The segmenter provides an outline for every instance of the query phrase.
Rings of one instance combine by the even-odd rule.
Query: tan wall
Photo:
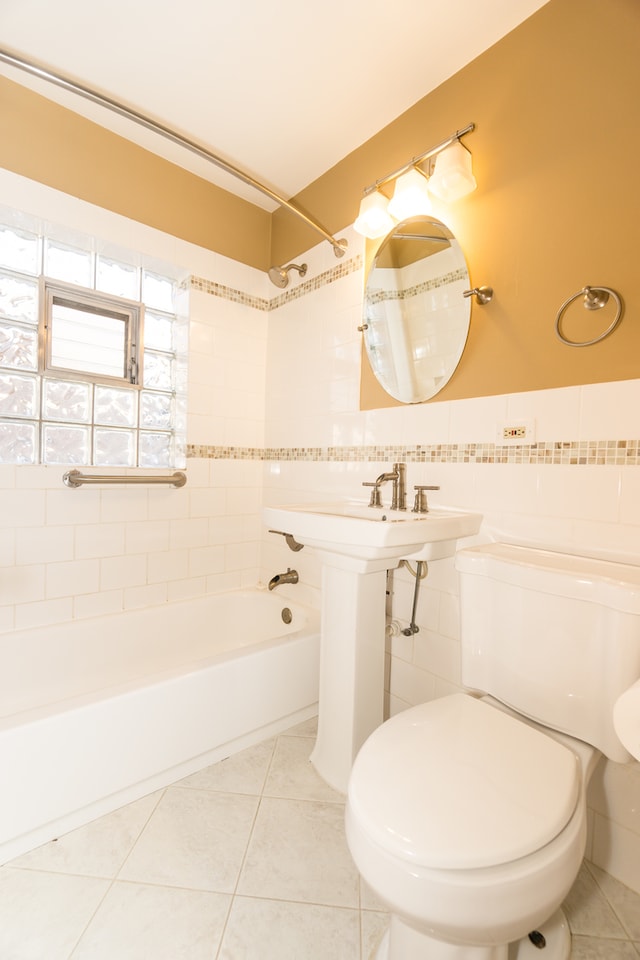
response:
[[[638,282],[640,125],[636,120],[640,95],[640,2],[634,0],[552,0],[541,10],[300,193],[295,201],[333,233],[354,221],[363,187],[473,120],[477,129],[465,141],[473,154],[478,191],[440,213],[463,244],[473,283],[493,285],[495,300],[487,307],[473,307],[470,337],[460,367],[439,398],[446,399],[640,377],[640,286]],[[270,215],[14,84],[0,80],[0,107],[3,123],[0,165],[262,269],[290,259],[319,240],[317,235],[284,209]],[[556,341],[553,322],[561,302],[586,284],[605,284],[620,291],[626,306],[623,322],[611,337],[592,348],[570,348]],[[395,404],[377,386],[363,364],[363,406]],[[585,324],[590,317],[579,307]]]
[[[534,16],[438,88],[296,198],[310,209],[323,211],[326,227],[332,231],[355,218],[362,188],[472,121],[477,129],[464,139],[472,154],[479,189],[467,198],[438,211],[462,243],[473,283],[494,286],[495,300],[487,307],[473,306],[469,341],[458,370],[437,399],[449,399],[639,377],[640,373],[640,289],[638,269],[640,225],[640,4],[635,0],[552,0]],[[593,347],[571,348],[558,343],[554,331],[555,316],[563,301],[586,284],[604,284],[620,291],[626,306],[623,322],[610,338]],[[375,384],[366,359],[363,364],[362,405],[366,408],[396,404]],[[287,239],[296,232],[281,210],[274,215],[274,260],[288,259]],[[604,318],[574,305],[566,330],[576,339],[578,320],[587,333]]]
[[[269,257],[271,217],[268,212],[202,179],[13,82],[0,77],[0,116],[2,120],[2,135],[0,139],[0,166],[92,203],[263,270],[271,265]]]

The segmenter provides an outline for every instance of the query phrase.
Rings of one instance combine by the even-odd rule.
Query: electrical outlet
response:
[[[535,442],[535,420],[518,421],[514,420],[503,423],[497,424],[496,437],[496,445],[529,445]]]

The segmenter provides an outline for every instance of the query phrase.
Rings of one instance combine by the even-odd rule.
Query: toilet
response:
[[[505,544],[495,543],[457,551],[455,563],[459,575],[462,680],[465,690],[410,708],[382,724],[361,747],[351,772],[346,809],[346,835],[351,854],[364,880],[391,913],[390,927],[374,957],[381,960],[568,960],[571,936],[560,908],[578,873],[586,845],[586,794],[591,774],[601,755],[622,763],[630,759],[613,726],[614,704],[640,678],[640,567]]]

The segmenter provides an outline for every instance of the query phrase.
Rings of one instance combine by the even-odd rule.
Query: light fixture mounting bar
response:
[[[97,104],[157,134],[213,164],[269,198],[301,219],[309,226],[324,237],[333,247],[336,257],[343,257],[347,244],[347,240],[336,240],[319,224],[291,202],[283,198],[273,190],[239,168],[197,143],[137,111],[124,105],[109,97],[42,67],[0,49],[0,61],[19,69]]]
[[[377,190],[382,186],[391,181],[396,179],[404,173],[433,156],[439,153],[447,147],[475,129],[475,124],[471,123],[459,130],[443,141],[419,155],[413,158],[401,167],[386,175],[378,179],[373,183],[366,187],[364,191],[365,196]]]

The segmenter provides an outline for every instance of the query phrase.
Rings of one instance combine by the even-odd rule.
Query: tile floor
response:
[[[0,867],[0,960],[369,960],[388,922],[374,898],[360,883],[343,836],[343,798],[325,785],[307,762],[316,725],[310,721],[180,781]],[[640,954],[640,897],[592,865],[585,865],[565,906],[573,933],[573,960],[636,960]]]

